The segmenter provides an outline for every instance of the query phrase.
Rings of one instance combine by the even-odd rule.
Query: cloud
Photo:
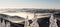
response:
[[[0,8],[60,8],[60,6],[58,5],[53,5],[49,4],[51,5],[47,4],[3,4],[5,5],[1,4],[0,3]]]

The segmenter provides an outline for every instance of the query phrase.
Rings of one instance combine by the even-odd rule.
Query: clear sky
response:
[[[0,0],[0,8],[60,8],[60,0]]]

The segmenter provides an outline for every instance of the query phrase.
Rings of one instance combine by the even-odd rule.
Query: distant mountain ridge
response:
[[[3,9],[3,11],[5,11],[5,13],[15,13],[15,12],[54,13],[54,12],[60,12],[60,9],[28,9],[26,8],[26,9]],[[2,10],[2,9],[1,9]]]

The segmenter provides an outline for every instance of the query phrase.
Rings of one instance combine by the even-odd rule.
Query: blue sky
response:
[[[60,0],[0,0],[0,8],[60,8]]]

